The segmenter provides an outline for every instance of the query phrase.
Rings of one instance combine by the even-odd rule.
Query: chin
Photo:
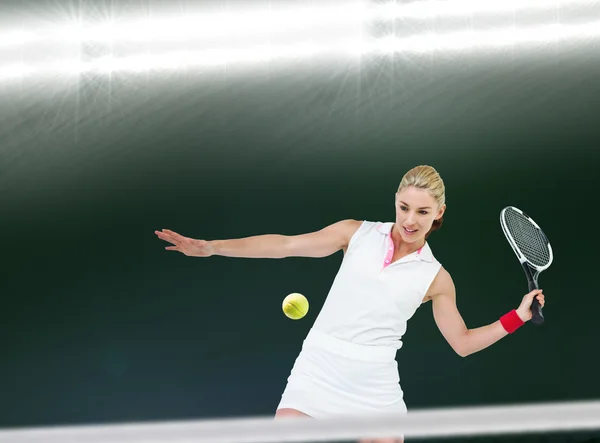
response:
[[[401,232],[401,236],[403,240],[407,243],[412,243],[416,242],[421,241],[424,239],[424,234],[423,236],[420,230],[412,234],[407,234],[403,229]]]
[[[420,236],[416,237],[411,236],[409,237],[404,236],[402,237],[405,243],[416,243],[424,240],[424,236]]]

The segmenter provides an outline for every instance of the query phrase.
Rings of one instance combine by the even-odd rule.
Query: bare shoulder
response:
[[[363,222],[358,220],[352,219],[345,219],[332,224],[322,230],[330,233],[334,233],[339,236],[343,237],[345,246],[347,245],[352,237],[361,226]]]
[[[360,228],[363,222],[358,220],[352,219],[344,219],[330,226],[335,226],[335,228],[341,232],[345,233],[350,235],[350,238]]]
[[[340,250],[345,250],[355,232],[361,226],[361,222],[355,220],[345,219],[331,224],[316,231],[295,235],[284,236],[284,242],[285,256],[311,257],[318,258],[329,256]]]
[[[424,302],[432,300],[436,297],[445,295],[454,296],[455,292],[455,288],[453,280],[449,272],[442,266],[431,284],[423,301]]]

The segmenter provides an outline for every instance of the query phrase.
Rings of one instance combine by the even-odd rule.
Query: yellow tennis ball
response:
[[[309,308],[309,304],[307,298],[301,294],[297,293],[292,293],[285,297],[282,305],[283,311],[288,318],[295,320],[303,318],[307,313]]]

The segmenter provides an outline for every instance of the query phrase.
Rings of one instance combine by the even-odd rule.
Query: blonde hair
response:
[[[441,177],[434,167],[426,165],[421,165],[413,168],[406,173],[403,177],[398,188],[398,192],[410,187],[426,190],[436,201],[439,209],[445,204],[445,186]],[[425,237],[427,238],[431,232],[439,229],[442,225],[443,221],[443,216],[438,220],[434,220],[432,227]]]

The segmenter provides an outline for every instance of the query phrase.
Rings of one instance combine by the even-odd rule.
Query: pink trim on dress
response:
[[[388,247],[383,266],[384,269],[391,264],[392,259],[394,254],[394,244],[392,239],[389,233],[386,237],[388,245]]]

